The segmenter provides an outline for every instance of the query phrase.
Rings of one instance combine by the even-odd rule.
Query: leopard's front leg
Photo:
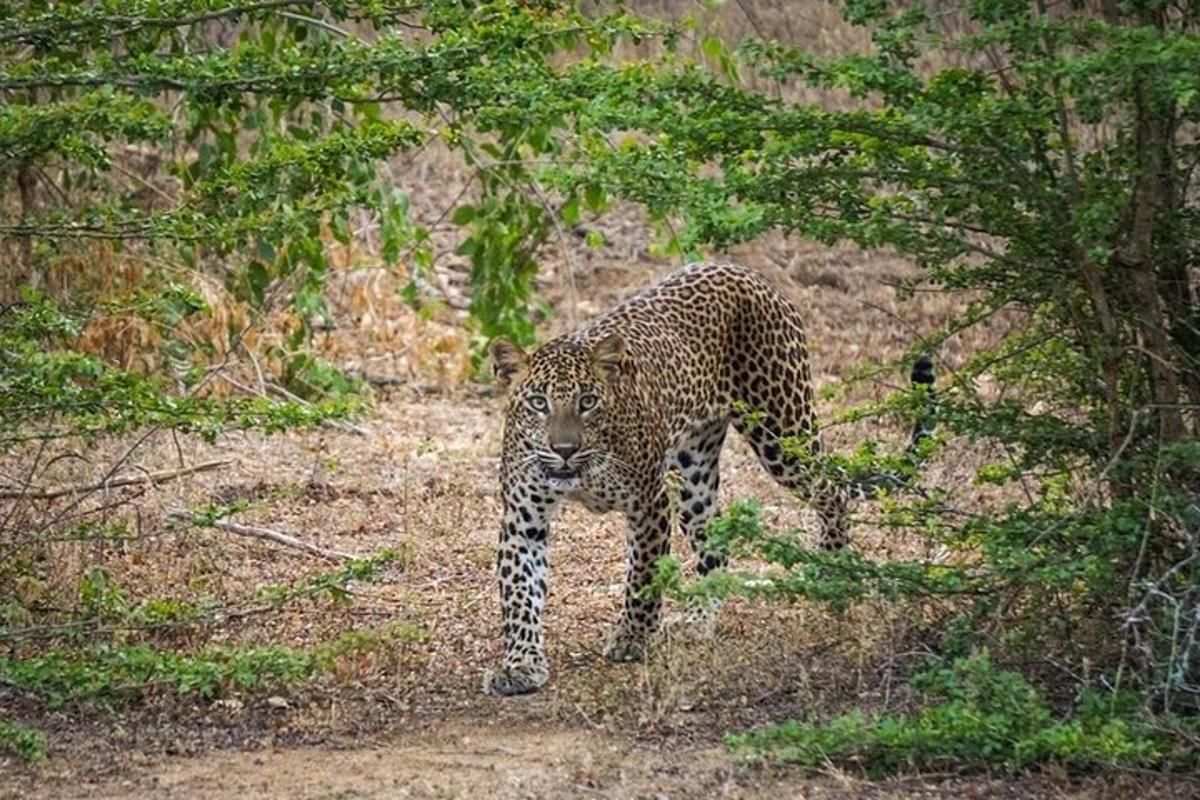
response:
[[[658,629],[662,614],[662,598],[656,595],[646,596],[644,591],[652,581],[658,559],[669,553],[670,501],[666,491],[660,491],[656,495],[637,504],[628,515],[626,580],[624,601],[621,620],[611,636],[605,650],[605,656],[613,661],[631,661],[644,659],[648,637]]]
[[[536,691],[549,680],[549,666],[544,652],[542,618],[547,592],[548,564],[548,526],[549,508],[544,503],[534,503],[513,487],[504,487],[505,509],[499,541],[497,565],[503,621],[504,659],[501,668],[486,673],[483,691],[504,695],[524,694]]]

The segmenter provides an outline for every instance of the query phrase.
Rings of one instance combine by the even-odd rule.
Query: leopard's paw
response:
[[[482,689],[486,693],[507,696],[534,693],[548,681],[550,669],[543,663],[530,663],[513,666],[506,666],[485,672]]]
[[[682,637],[703,641],[713,641],[716,637],[716,625],[721,605],[718,599],[688,601],[682,610],[664,620],[662,633],[672,637]]]
[[[647,650],[645,637],[635,635],[623,628],[617,628],[609,638],[604,650],[604,656],[612,662],[623,662],[640,661],[645,659]]]

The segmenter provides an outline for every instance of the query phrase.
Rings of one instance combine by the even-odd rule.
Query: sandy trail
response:
[[[721,747],[670,742],[638,742],[598,732],[563,728],[464,727],[461,723],[451,723],[393,741],[379,741],[347,749],[305,748],[215,752],[201,757],[170,759],[135,771],[109,783],[79,787],[77,796],[49,788],[42,797],[86,797],[96,800],[204,798],[208,800],[375,800],[449,798],[630,798],[803,798],[807,800],[849,800],[853,798],[1081,798],[1126,796],[1118,786],[1090,781],[1074,784],[1042,778],[997,779],[980,777],[947,780],[946,776],[919,777],[875,783],[837,772],[814,776],[793,770],[762,768],[738,764]]]

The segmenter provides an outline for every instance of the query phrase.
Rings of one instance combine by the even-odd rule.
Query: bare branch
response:
[[[167,520],[177,520],[188,524],[214,528],[239,535],[271,542],[302,551],[330,560],[337,561],[357,558],[352,554],[322,548],[287,534],[271,529],[220,520],[208,520],[186,511],[176,510],[167,515]]]
[[[115,487],[146,484],[157,484],[200,472],[209,471],[230,465],[231,461],[226,459],[207,462],[189,467],[152,473],[122,477],[80,486],[72,486],[41,490],[25,488],[19,489],[0,489],[0,499],[27,499],[46,500],[71,495],[83,494]]]

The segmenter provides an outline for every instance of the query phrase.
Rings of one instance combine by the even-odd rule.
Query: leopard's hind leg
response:
[[[719,514],[720,457],[729,422],[725,417],[706,425],[697,428],[678,448],[671,460],[670,468],[679,474],[678,509],[680,526],[697,558],[696,569],[701,577],[726,565],[727,556],[708,546],[709,522]],[[684,610],[683,620],[703,635],[711,635],[720,605],[718,601],[697,601],[690,602]]]
[[[763,294],[753,314],[745,315],[735,338],[730,375],[734,426],[749,441],[760,461],[777,482],[808,500],[820,519],[819,544],[826,549],[839,549],[848,543],[845,516],[849,497],[847,489],[836,477],[818,469],[814,457],[821,451],[815,412],[813,386],[805,335],[799,313],[791,303],[779,295]]]
[[[735,426],[751,445],[763,466],[779,484],[795,492],[806,500],[816,513],[820,524],[818,543],[824,549],[841,549],[849,543],[846,520],[849,495],[846,487],[834,477],[824,474],[806,457],[788,451],[806,448],[813,456],[820,452],[820,443],[815,432],[801,426],[789,425],[788,420],[769,413],[760,412],[735,418]]]

